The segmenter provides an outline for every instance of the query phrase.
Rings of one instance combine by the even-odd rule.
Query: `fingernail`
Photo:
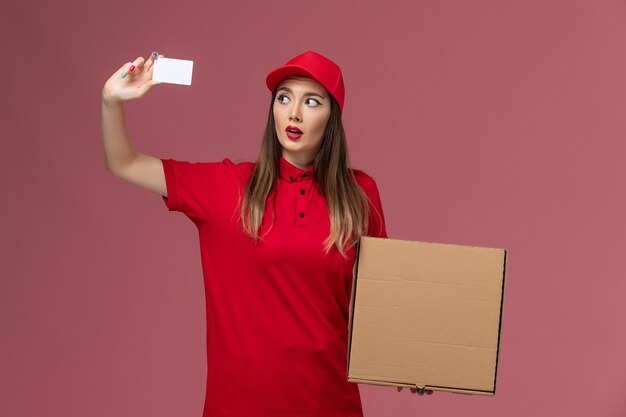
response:
[[[132,65],[129,70],[129,72],[133,72],[135,68],[135,67],[136,66]]]
[[[121,78],[125,78],[125,77],[127,73],[125,72],[124,71],[121,75]]]

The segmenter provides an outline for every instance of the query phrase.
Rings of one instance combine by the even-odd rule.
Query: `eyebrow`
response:
[[[324,97],[316,93],[312,92],[308,92],[304,94],[305,97],[312,96],[316,96],[321,98],[324,99]],[[293,91],[287,87],[283,87],[285,86],[281,87],[276,91],[284,90],[288,92],[289,93],[293,94]]]

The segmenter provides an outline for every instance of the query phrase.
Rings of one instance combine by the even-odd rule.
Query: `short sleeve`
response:
[[[367,235],[374,237],[388,238],[382,204],[378,188],[374,179],[370,176],[358,170],[354,170],[357,181],[368,197],[369,204],[368,230]]]
[[[167,197],[161,196],[168,210],[182,212],[193,220],[201,220],[206,218],[210,213],[213,207],[228,190],[228,188],[234,186],[233,163],[226,157],[222,162],[190,162],[171,159],[161,159],[165,176],[167,192]]]

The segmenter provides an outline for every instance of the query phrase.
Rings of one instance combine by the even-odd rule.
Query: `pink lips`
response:
[[[290,125],[291,126],[287,126],[286,131],[286,133],[289,139],[293,140],[297,140],[298,139],[302,136],[303,132],[298,128]],[[289,131],[292,130],[293,132]]]

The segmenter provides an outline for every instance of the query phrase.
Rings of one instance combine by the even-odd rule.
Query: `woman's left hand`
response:
[[[429,395],[433,395],[433,391],[431,390],[419,389],[419,390],[415,388],[410,388],[411,393],[416,393],[421,396],[425,394]],[[402,391],[403,388],[401,387],[397,387],[398,392]]]

